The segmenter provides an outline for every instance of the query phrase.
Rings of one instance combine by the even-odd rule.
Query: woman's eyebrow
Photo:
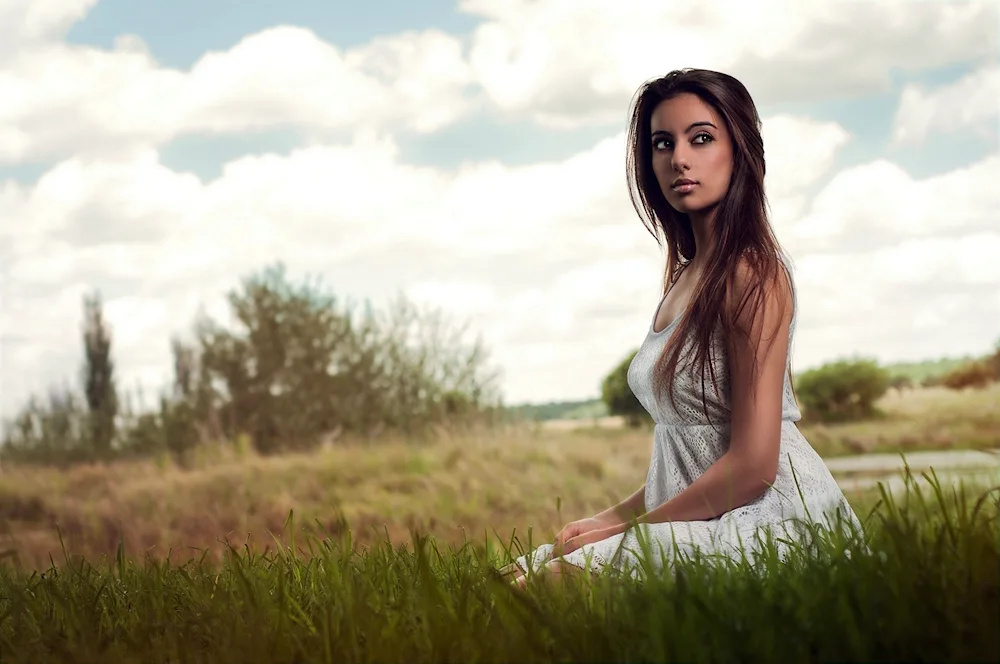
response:
[[[688,133],[694,128],[700,126],[708,126],[717,129],[717,128],[712,122],[706,121],[698,121],[693,123],[687,127],[684,133]],[[673,136],[670,132],[663,130],[657,130],[652,132],[652,136],[664,135],[669,136]]]

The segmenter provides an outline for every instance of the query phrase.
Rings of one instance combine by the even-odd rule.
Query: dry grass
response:
[[[983,389],[951,390],[941,387],[906,390],[900,393],[893,390],[877,404],[883,416],[873,421],[830,425],[802,425],[802,431],[821,455],[828,457],[849,454],[927,450],[1000,448],[1000,383],[994,383]]]
[[[221,552],[220,538],[239,544],[249,538],[259,546],[267,545],[273,533],[280,533],[292,509],[299,524],[308,524],[316,534],[340,534],[348,524],[357,542],[367,544],[388,536],[393,542],[409,542],[412,529],[455,544],[493,534],[524,533],[530,523],[549,537],[562,522],[555,503],[561,500],[563,516],[577,516],[605,508],[642,484],[648,462],[649,440],[637,446],[638,436],[624,436],[617,442],[574,432],[571,437],[525,431],[452,440],[419,447],[394,442],[376,447],[352,445],[313,454],[264,459],[251,455],[205,462],[201,468],[186,470],[151,462],[77,468],[67,472],[21,467],[0,477],[0,550],[14,551],[25,566],[47,566],[49,554],[62,558],[57,525],[71,552],[87,556],[113,554],[121,536],[131,553],[186,558],[204,549]]]
[[[315,534],[339,534],[348,526],[360,546],[388,538],[395,543],[411,542],[411,531],[429,534],[449,544],[509,535],[515,530],[523,541],[531,525],[535,543],[551,537],[566,521],[601,511],[634,491],[645,479],[651,444],[649,431],[600,426],[578,429],[529,428],[443,439],[432,445],[415,446],[400,440],[371,447],[349,444],[313,454],[264,459],[250,454],[223,454],[204,459],[191,471],[160,461],[81,467],[65,472],[44,469],[6,468],[0,478],[0,548],[29,568],[46,567],[51,557],[62,559],[58,527],[70,552],[87,556],[113,555],[121,537],[130,554],[186,559],[204,550],[220,553],[223,540],[267,546],[283,529],[290,512]],[[802,430],[823,455],[855,451],[997,446],[1000,441],[1000,386],[985,391],[957,394],[944,390],[921,390],[887,398],[882,405],[887,415],[877,422],[822,427],[805,425]]]
[[[910,389],[902,391],[891,390],[877,405],[881,417],[869,421],[829,425],[802,422],[799,427],[815,449],[824,457],[877,452],[896,452],[901,451],[1000,448],[1000,382],[996,382],[982,389],[953,390],[942,387]],[[605,417],[594,420],[557,420],[545,422],[540,427],[548,431],[619,430],[624,428],[624,420],[616,417]]]

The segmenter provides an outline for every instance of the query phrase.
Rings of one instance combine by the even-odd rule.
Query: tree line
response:
[[[383,312],[342,302],[316,278],[292,282],[280,262],[242,279],[226,296],[233,325],[226,326],[203,313],[196,317],[189,339],[170,337],[173,379],[158,395],[154,406],[147,405],[141,391],[129,393],[120,388],[112,351],[112,331],[104,316],[100,292],[84,297],[82,332],[84,354],[80,390],[65,382],[49,389],[45,399],[32,395],[14,417],[3,423],[0,460],[59,465],[169,454],[183,466],[200,447],[245,439],[261,455],[310,449],[343,436],[375,438],[386,432],[420,437],[442,427],[490,426],[518,418],[519,409],[505,409],[498,388],[499,373],[491,364],[481,340],[469,341],[466,327],[453,325],[438,311],[422,311],[400,296]],[[800,374],[794,382],[796,396],[807,420],[829,422],[863,419],[876,414],[875,402],[889,390],[913,387],[906,377],[894,376],[872,359],[859,358],[832,362]],[[623,416],[630,427],[651,422],[626,382],[633,350],[604,377],[600,396],[610,414]],[[1000,379],[1000,340],[993,354],[967,362],[941,376],[930,376],[922,383],[960,389],[982,387]]]
[[[47,399],[34,396],[4,425],[0,457],[15,462],[60,465],[168,453],[183,464],[198,447],[245,437],[259,454],[311,449],[345,434],[370,438],[389,431],[417,437],[441,426],[470,426],[494,423],[503,417],[503,407],[498,388],[499,371],[492,367],[481,340],[469,341],[466,327],[453,325],[440,312],[421,310],[401,295],[383,312],[342,302],[316,279],[293,282],[280,262],[246,278],[226,296],[233,325],[226,326],[203,313],[197,316],[188,339],[172,336],[173,381],[160,392],[154,406],[145,405],[142,392],[126,393],[119,385],[112,349],[112,331],[105,318],[99,291],[84,299],[82,333],[84,352],[81,389],[75,391],[66,383],[48,390]]]
[[[905,376],[893,374],[872,358],[857,357],[835,360],[804,372],[793,380],[794,392],[805,421],[830,423],[863,420],[877,416],[877,401],[891,389],[902,390],[918,387],[918,383]],[[931,375],[918,382],[920,387],[942,386],[953,390],[980,389],[1000,380],[1000,338],[991,354],[969,360],[939,375]],[[627,383],[628,367],[638,351],[633,349],[602,381],[602,398],[610,414],[623,417],[629,427],[637,427],[650,424],[652,420],[633,393]]]

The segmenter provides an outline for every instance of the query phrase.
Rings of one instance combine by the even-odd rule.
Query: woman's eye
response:
[[[654,150],[662,150],[667,149],[668,142],[664,139],[658,139],[653,142],[653,146]]]
[[[712,136],[706,133],[699,133],[695,138],[695,142],[701,144],[708,142],[712,140]],[[697,140],[702,138],[706,139],[700,142]]]

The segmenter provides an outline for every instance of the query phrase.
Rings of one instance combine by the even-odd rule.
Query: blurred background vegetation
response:
[[[628,352],[603,380],[600,399],[504,406],[498,387],[499,374],[480,340],[436,311],[422,311],[400,296],[385,313],[343,302],[318,280],[291,281],[283,265],[277,263],[243,279],[241,286],[228,294],[230,326],[199,314],[188,339],[170,338],[174,370],[172,380],[150,403],[140,390],[124,391],[116,380],[112,333],[103,317],[100,293],[92,293],[83,303],[82,338],[85,358],[79,390],[66,383],[28,401],[16,416],[5,422],[0,457],[5,462],[59,466],[168,455],[181,466],[191,463],[192,453],[206,445],[246,444],[261,455],[311,450],[349,436],[373,442],[387,436],[423,440],[443,432],[527,422],[582,421],[613,417],[632,428],[650,425],[650,419],[628,387],[627,370],[636,350]],[[994,349],[982,356],[880,366],[875,360],[861,357],[837,360],[794,376],[794,385],[806,426],[874,420],[886,415],[877,405],[886,394],[939,386],[954,391],[981,390],[1000,380],[1000,340]]]
[[[65,548],[85,556],[114,555],[120,541],[136,553],[169,556],[171,551],[223,551],[222,540],[270,542],[293,510],[305,530],[317,535],[351,532],[358,543],[409,541],[412,532],[431,534],[445,542],[460,543],[466,536],[540,529],[547,538],[569,519],[603,510],[635,490],[648,469],[650,419],[629,389],[625,375],[635,351],[626,352],[602,381],[600,399],[532,405],[505,405],[498,389],[499,374],[482,343],[466,327],[400,298],[385,313],[350,303],[314,279],[292,280],[279,263],[246,277],[229,295],[225,320],[197,315],[187,336],[165,339],[173,355],[173,371],[155,396],[121,387],[114,358],[114,336],[104,317],[99,292],[83,300],[81,338],[85,353],[76,388],[70,380],[27,402],[4,426],[0,462],[0,556],[13,555],[28,567],[40,567]],[[872,452],[996,448],[1000,439],[1000,344],[984,356],[883,366],[866,357],[837,360],[794,376],[805,436],[824,458]],[[882,467],[870,477],[840,470],[834,473],[857,505],[871,503],[869,481],[892,471]]]
[[[169,454],[183,466],[197,447],[246,438],[255,451],[265,455],[313,449],[347,434],[373,439],[386,431],[421,438],[438,426],[461,427],[489,424],[503,415],[495,372],[479,339],[469,341],[467,329],[450,324],[439,312],[423,311],[401,297],[384,313],[343,303],[318,281],[291,282],[280,263],[244,279],[241,287],[227,295],[232,325],[225,325],[203,314],[196,319],[190,339],[171,338],[174,379],[150,404],[140,390],[126,392],[117,383],[112,350],[112,333],[103,317],[99,292],[84,301],[82,392],[65,384],[50,390],[46,398],[34,397],[5,425],[0,459],[17,463],[59,465]]]

